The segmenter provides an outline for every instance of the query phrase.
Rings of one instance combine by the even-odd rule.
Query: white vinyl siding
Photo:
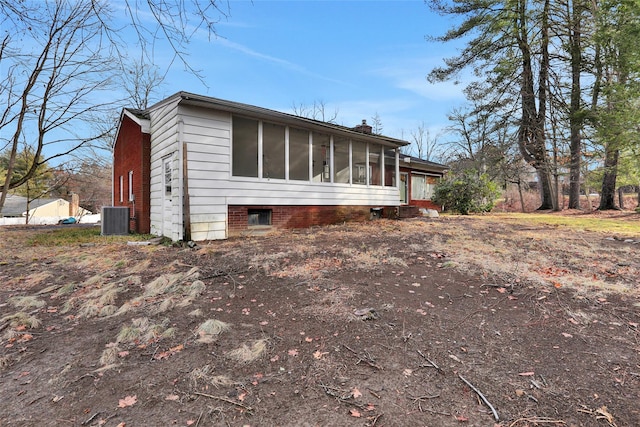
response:
[[[175,241],[182,239],[181,211],[181,204],[178,174],[181,169],[178,166],[179,159],[177,142],[178,132],[178,117],[177,100],[150,112],[151,152],[150,177],[150,211],[151,233],[168,237]],[[170,158],[172,165],[172,203],[171,218],[165,221],[163,200],[165,195],[163,168],[162,163],[164,158]],[[171,230],[163,231],[165,222],[171,223]]]
[[[277,165],[293,165],[295,153],[303,153],[296,168],[296,173],[288,179],[282,179],[282,172],[276,171],[277,179],[266,177],[272,171],[271,166],[263,167],[259,161],[258,174],[263,173],[263,177],[233,176],[232,165],[239,166],[232,145],[232,113],[188,105],[172,105],[164,106],[151,112],[152,145],[151,168],[151,221],[152,233],[159,235],[162,217],[160,210],[162,185],[162,159],[170,156],[173,162],[172,192],[173,214],[171,235],[164,235],[178,241],[183,236],[182,221],[183,197],[181,145],[185,143],[188,177],[191,238],[196,241],[227,238],[227,214],[229,205],[320,205],[397,206],[399,202],[398,189],[394,187],[359,185],[353,185],[348,182],[329,184],[320,180],[330,180],[330,137],[326,135],[296,128],[297,149],[289,149],[289,164],[283,147],[276,147],[274,153],[278,155]],[[305,148],[305,139],[313,141],[313,148]],[[258,154],[273,155],[259,146]],[[309,169],[318,177],[309,179]],[[312,153],[321,156],[316,163],[316,157],[310,157]],[[347,156],[346,162],[348,174],[350,160]],[[290,139],[292,127],[284,127],[289,133]],[[308,167],[305,178],[304,163]]]

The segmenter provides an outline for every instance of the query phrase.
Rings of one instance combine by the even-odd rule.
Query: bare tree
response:
[[[5,31],[0,43],[0,59],[3,73],[0,78],[0,150],[9,150],[9,160],[4,179],[1,183],[0,210],[4,204],[8,191],[25,184],[41,164],[59,162],[88,150],[88,156],[94,155],[96,149],[109,148],[103,141],[112,131],[109,126],[91,126],[87,124],[103,122],[122,100],[115,95],[124,86],[138,107],[145,107],[152,97],[152,92],[163,77],[157,69],[146,64],[153,63],[153,53],[158,42],[168,44],[174,53],[173,61],[181,61],[187,69],[202,79],[201,75],[187,64],[188,42],[196,32],[202,30],[215,37],[215,24],[228,15],[218,4],[229,6],[224,0],[124,0],[128,20],[124,25],[116,24],[115,14],[108,0],[69,0],[31,1],[0,0],[0,24]],[[26,174],[15,177],[13,172],[19,145],[32,146],[35,157]],[[131,66],[129,55],[133,46],[139,47],[139,60]]]
[[[335,125],[338,115],[338,110],[337,108],[331,113],[327,111],[327,105],[325,101],[321,100],[314,100],[312,104],[310,105],[303,103],[296,104],[295,101],[292,106],[293,113],[298,116],[329,123],[334,123]]]
[[[371,118],[372,122],[371,124],[373,133],[378,135],[382,134],[383,128],[382,120],[381,119],[377,111],[374,116]]]
[[[152,64],[146,64],[143,56],[126,68],[125,72],[120,76],[123,82],[123,86],[128,96],[131,107],[143,110],[147,108],[153,101],[158,92],[158,88],[162,86],[164,81],[164,75],[161,74],[159,68]]]
[[[438,134],[432,136],[428,128],[423,121],[415,130],[410,131],[411,145],[411,154],[421,159],[429,161],[433,160],[439,146],[438,141],[440,135]]]

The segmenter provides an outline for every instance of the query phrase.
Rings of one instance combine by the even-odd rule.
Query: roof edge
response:
[[[345,126],[329,123],[266,108],[238,102],[230,101],[218,98],[195,94],[190,92],[180,91],[151,106],[145,110],[146,115],[150,111],[176,101],[190,105],[199,105],[210,108],[216,108],[233,113],[244,114],[251,114],[260,118],[268,118],[282,121],[288,124],[305,123],[306,126],[316,130],[330,132],[336,132],[345,136],[356,137],[361,140],[368,141],[374,141],[388,146],[397,147],[410,145],[410,142],[382,135],[370,134],[362,133]]]

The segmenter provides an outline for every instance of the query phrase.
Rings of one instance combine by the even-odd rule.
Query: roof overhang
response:
[[[240,115],[244,115],[263,120],[268,120],[287,125],[303,127],[312,131],[323,132],[355,139],[360,141],[376,143],[389,147],[396,148],[411,144],[406,141],[380,135],[368,134],[356,131],[347,127],[294,115],[252,105],[235,102],[184,92],[179,92],[156,104],[148,109],[151,110],[161,107],[169,103],[177,101],[181,104],[190,105],[219,110]]]

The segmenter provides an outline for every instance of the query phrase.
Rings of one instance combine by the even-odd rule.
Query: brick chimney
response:
[[[74,217],[79,215],[79,195],[75,193],[71,193],[70,195],[69,212],[69,216],[74,216]]]
[[[366,119],[363,119],[361,124],[358,125],[353,128],[354,131],[359,132],[366,134],[372,134],[372,127],[366,123]]]

